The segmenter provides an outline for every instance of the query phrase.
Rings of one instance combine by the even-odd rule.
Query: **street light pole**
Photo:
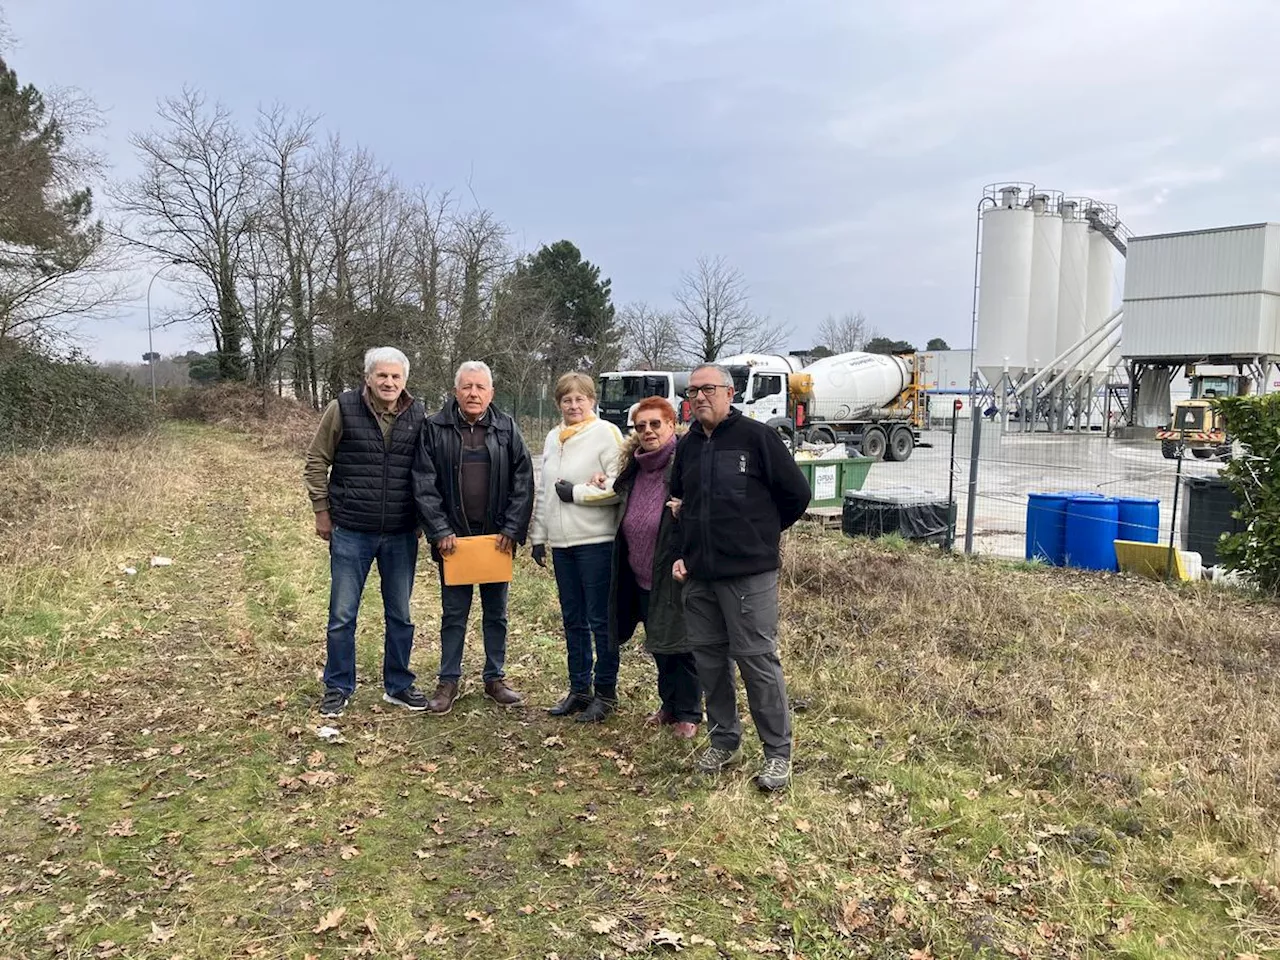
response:
[[[147,327],[148,333],[148,364],[150,369],[151,395],[153,406],[157,403],[157,396],[155,370],[155,356],[152,339],[151,302],[151,292],[152,286],[160,274],[170,266],[181,265],[182,261],[175,259],[158,268],[152,276],[148,284],[146,300]]]

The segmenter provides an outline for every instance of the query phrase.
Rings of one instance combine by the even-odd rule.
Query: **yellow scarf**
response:
[[[584,419],[575,425],[562,427],[559,432],[558,439],[562,445],[575,435],[591,425],[597,418],[595,414],[588,414]]]

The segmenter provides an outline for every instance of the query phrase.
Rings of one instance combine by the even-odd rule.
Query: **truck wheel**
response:
[[[1178,445],[1176,440],[1161,440],[1161,452],[1164,459],[1178,459]]]
[[[884,431],[876,426],[865,431],[862,435],[861,446],[862,455],[877,461],[884,459],[887,446],[887,439]]]
[[[781,426],[774,428],[788,451],[794,453],[795,447],[794,436],[792,431]]]
[[[909,458],[914,448],[914,438],[910,430],[903,428],[897,428],[890,436],[885,458],[887,461],[902,462]]]
[[[819,444],[834,444],[836,440],[834,432],[830,428],[824,427],[817,427],[810,430],[808,434],[808,439],[810,443]]]
[[[1192,448],[1191,452],[1196,459],[1204,460],[1211,459],[1214,455],[1215,451],[1211,448]]]

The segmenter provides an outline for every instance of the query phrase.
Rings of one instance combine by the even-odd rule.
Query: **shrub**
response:
[[[139,432],[153,426],[157,415],[144,391],[106,373],[77,353],[67,358],[50,357],[25,348],[0,342],[0,441],[8,450],[76,443]]]
[[[1223,470],[1222,477],[1237,496],[1241,505],[1237,515],[1244,523],[1244,531],[1225,538],[1219,552],[1227,568],[1247,573],[1260,589],[1272,594],[1280,593],[1280,394],[1221,398],[1215,402],[1224,415],[1227,431],[1243,448],[1240,456],[1232,460]]]

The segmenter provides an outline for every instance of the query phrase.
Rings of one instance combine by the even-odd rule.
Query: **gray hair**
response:
[[[494,380],[492,372],[490,368],[484,361],[464,361],[458,368],[455,374],[454,384],[457,389],[465,373],[483,373],[489,380],[490,386],[494,385]]]
[[[733,378],[730,372],[726,367],[712,363],[705,363],[697,365],[692,372],[691,370],[690,377],[695,373],[702,370],[710,370],[715,372],[720,380],[722,386],[733,388],[734,384]]]
[[[393,347],[377,347],[367,351],[364,357],[364,372],[366,377],[372,374],[376,366],[380,364],[397,364],[402,367],[404,378],[408,380],[410,365],[408,359],[402,351]]]

